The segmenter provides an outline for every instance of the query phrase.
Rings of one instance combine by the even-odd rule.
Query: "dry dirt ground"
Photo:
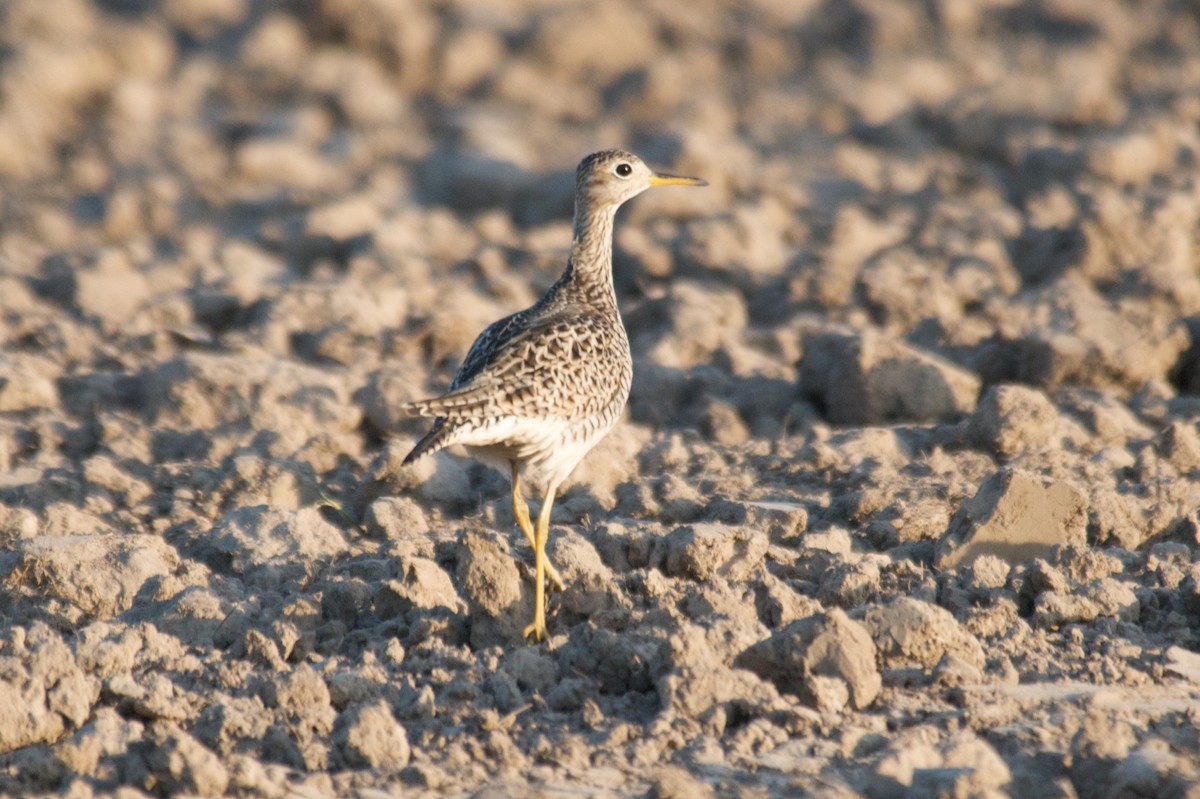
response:
[[[0,18],[0,792],[13,796],[463,796],[1200,797],[1200,15],[1186,0],[828,0],[406,0],[5,0]],[[708,178],[708,190],[659,189],[632,202],[617,223],[616,285],[635,353],[635,383],[626,419],[583,466],[556,508],[551,552],[570,586],[550,599],[550,642],[527,647],[518,633],[531,615],[531,555],[508,510],[505,478],[450,453],[405,470],[398,463],[424,425],[398,416],[400,402],[442,390],[475,334],[490,320],[527,305],[558,276],[567,249],[573,166],[587,151],[625,145],[660,167]]]

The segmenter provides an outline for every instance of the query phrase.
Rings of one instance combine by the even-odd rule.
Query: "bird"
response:
[[[458,443],[479,460],[509,472],[513,514],[535,553],[534,619],[523,632],[526,639],[546,641],[545,583],[562,592],[565,584],[545,553],[551,512],[559,488],[586,454],[615,426],[627,401],[632,382],[632,358],[613,283],[613,232],[616,212],[622,204],[651,187],[671,185],[706,186],[704,179],[656,172],[635,154],[614,148],[585,156],[576,169],[572,243],[565,269],[556,282],[531,306],[493,322],[475,340],[444,395],[405,403],[402,409],[409,415],[435,419],[431,427],[404,459],[404,465]],[[525,484],[541,491],[542,502],[534,524],[523,490]]]

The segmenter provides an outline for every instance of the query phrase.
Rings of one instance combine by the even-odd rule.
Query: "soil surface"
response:
[[[1184,0],[933,0],[929,2],[774,0],[405,0],[5,0],[0,20],[0,792],[10,796],[324,796],[977,797],[1200,797],[1200,14]],[[510,515],[506,478],[453,452],[400,468],[425,423],[401,417],[402,402],[443,391],[475,335],[490,321],[530,304],[561,272],[569,242],[573,168],[585,153],[617,145],[710,187],[654,189],[621,211],[616,234],[616,287],[635,356],[635,380],[626,418],[584,462],[554,509],[551,555],[569,585],[549,599],[550,642],[527,646],[519,634],[532,615],[532,554]]]

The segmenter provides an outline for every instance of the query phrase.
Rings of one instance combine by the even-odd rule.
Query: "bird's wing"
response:
[[[621,365],[611,354],[615,329],[601,318],[590,315],[555,316],[531,324],[509,317],[490,326],[473,345],[449,392],[439,397],[410,403],[409,410],[419,415],[444,417],[451,419],[483,415],[558,416],[574,418],[596,412],[613,393],[603,388],[614,383]]]
[[[479,334],[468,351],[451,384],[450,391],[457,389],[472,381],[503,348],[514,338],[527,329],[524,323],[532,308],[507,316],[491,324]]]

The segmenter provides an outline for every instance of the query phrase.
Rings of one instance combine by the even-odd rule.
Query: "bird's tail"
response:
[[[407,466],[423,456],[433,453],[453,443],[450,439],[453,431],[452,427],[446,424],[446,420],[439,418],[429,432],[419,440],[405,458],[402,465]]]
[[[476,379],[469,384],[458,388],[436,397],[412,401],[402,406],[404,412],[412,416],[460,418],[474,416],[493,405],[498,397],[513,393],[513,386],[501,386],[493,377],[485,376]]]

